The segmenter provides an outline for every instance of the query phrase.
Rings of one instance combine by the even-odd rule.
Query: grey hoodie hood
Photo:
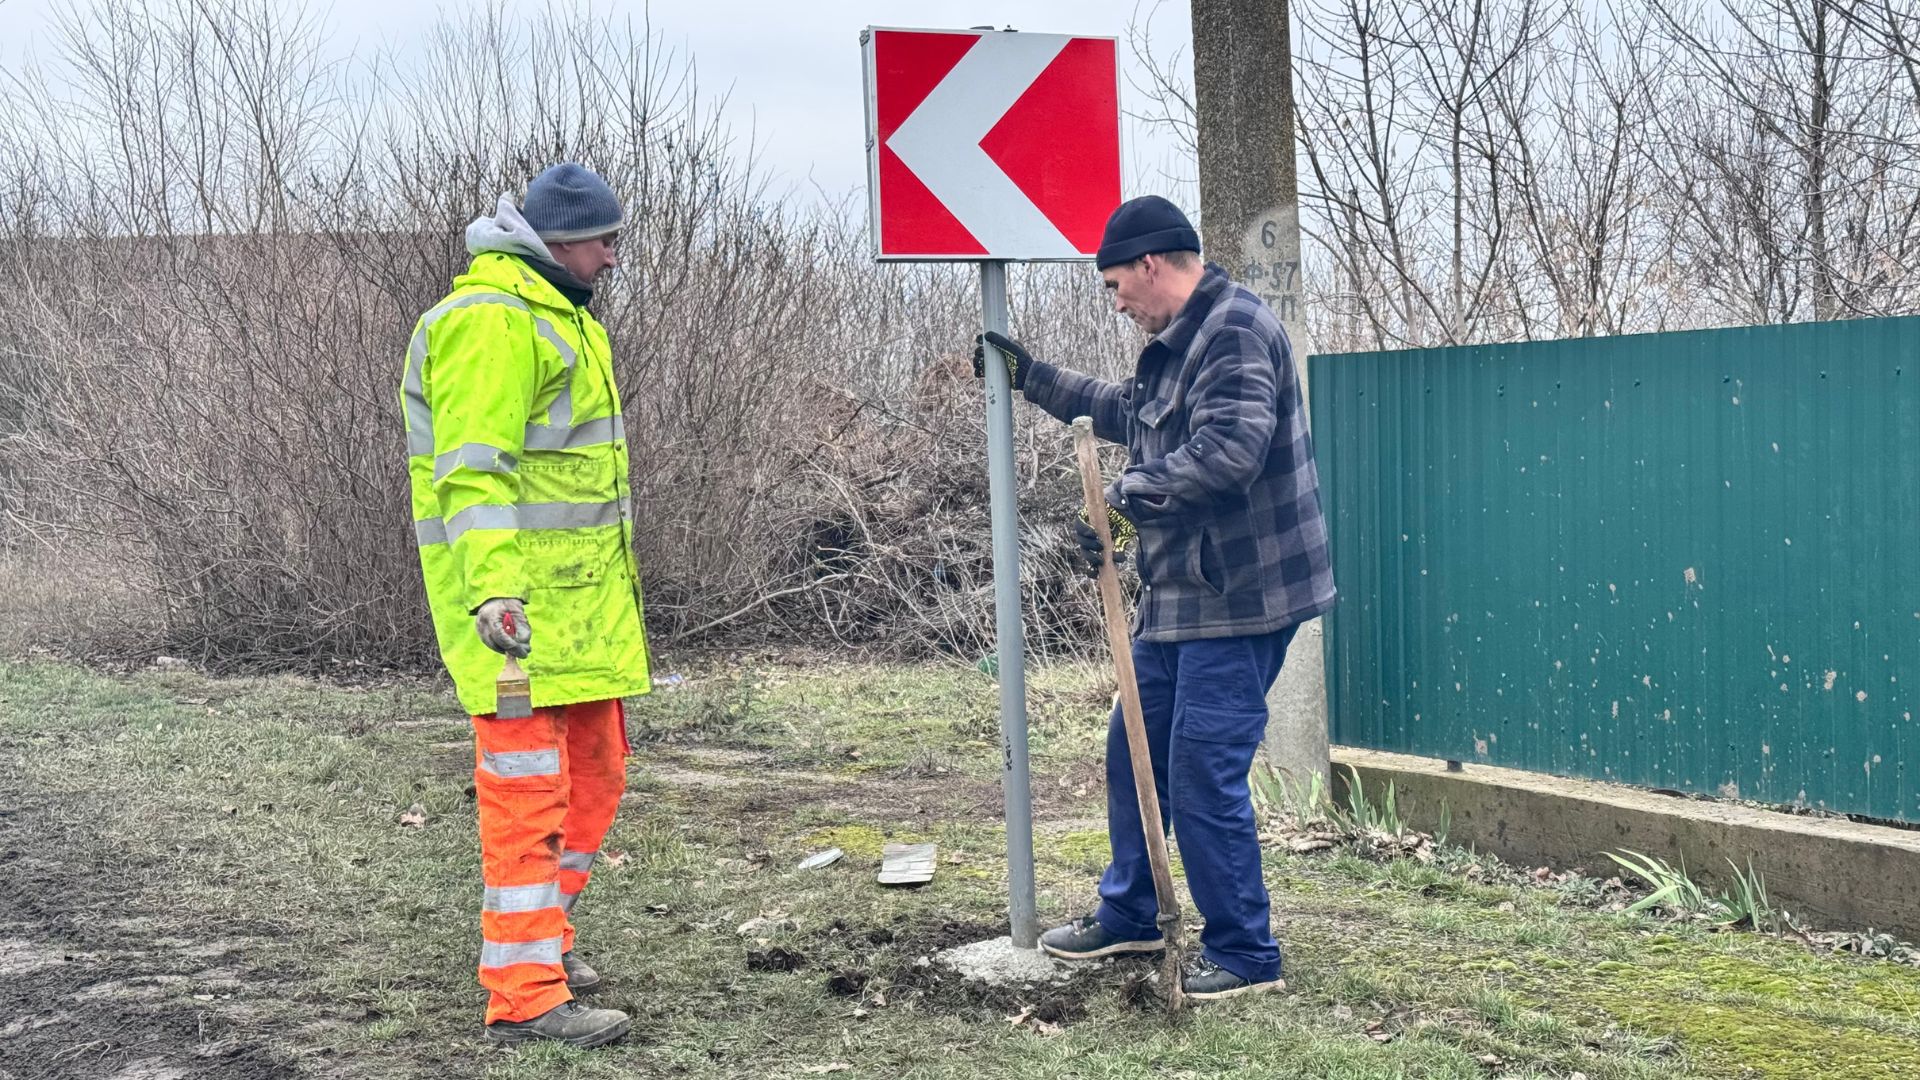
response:
[[[465,233],[468,250],[473,255],[495,252],[518,256],[526,259],[546,278],[557,285],[570,287],[591,297],[592,287],[558,264],[551,252],[524,217],[511,196],[503,194],[499,199],[494,215],[479,217],[469,224]],[[584,304],[587,300],[575,297],[575,302]]]
[[[552,265],[557,265],[550,251],[526,220],[510,195],[502,195],[492,217],[482,215],[469,224],[465,235],[469,254],[478,255],[490,252],[498,252],[530,258]]]

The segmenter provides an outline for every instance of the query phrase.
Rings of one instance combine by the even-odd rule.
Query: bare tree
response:
[[[1321,302],[1359,315],[1369,335],[1381,346],[1456,343],[1507,335],[1517,316],[1511,293],[1498,285],[1510,238],[1504,173],[1511,165],[1511,126],[1500,123],[1498,88],[1553,35],[1565,12],[1530,0],[1497,7],[1475,1],[1464,6],[1422,1],[1378,8],[1365,0],[1330,0],[1305,6],[1299,101],[1301,150],[1308,166],[1302,193],[1306,233],[1326,250],[1348,288],[1321,294]]]
[[[1140,0],[1136,0],[1133,15],[1127,28],[1126,40],[1138,71],[1129,69],[1125,74],[1137,96],[1145,101],[1146,108],[1127,114],[1133,119],[1149,126],[1170,130],[1180,151],[1189,162],[1198,156],[1194,87],[1182,70],[1186,47],[1181,45],[1168,54],[1157,50],[1152,21],[1168,0],[1153,0],[1152,6],[1142,13]]]
[[[1650,214],[1653,179],[1640,168],[1639,145],[1652,111],[1653,96],[1643,91],[1641,68],[1659,63],[1645,26],[1618,27],[1597,15],[1570,16],[1553,38],[1508,68],[1491,89],[1501,124],[1507,209],[1513,218],[1517,252],[1499,273],[1518,318],[1517,336],[1528,338],[1593,336],[1662,325],[1661,226]]]
[[[1908,269],[1915,252],[1917,102],[1906,62],[1888,48],[1912,17],[1892,18],[1893,33],[1876,38],[1863,27],[1886,25],[1851,0],[1748,0],[1740,4],[1651,3],[1648,15],[1680,45],[1678,74],[1697,91],[1654,113],[1657,136],[1645,161],[1661,174],[1679,220],[1675,243],[1691,274],[1741,321],[1765,322],[1882,313],[1909,308],[1913,298]]]
[[[1920,10],[1901,0],[1624,0],[1600,10],[1567,0],[1379,5],[1366,0],[1307,0],[1294,11],[1306,283],[1315,339],[1337,350],[1572,336],[1915,311],[1920,299]],[[1178,82],[1156,78],[1137,88],[1156,98],[1145,116],[1190,126],[1192,109]],[[1136,55],[1153,56],[1148,24],[1137,20],[1131,37]]]

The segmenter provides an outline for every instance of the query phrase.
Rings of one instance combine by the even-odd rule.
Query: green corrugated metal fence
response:
[[[1311,358],[1314,433],[1342,603],[1328,622],[1328,687],[1333,740],[1350,745],[1906,820],[1920,820],[1920,460],[1920,317]]]

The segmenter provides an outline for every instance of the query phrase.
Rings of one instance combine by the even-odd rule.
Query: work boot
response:
[[[1164,947],[1163,939],[1158,936],[1146,939],[1126,939],[1112,933],[1104,928],[1094,916],[1089,915],[1047,932],[1041,936],[1039,944],[1042,950],[1051,955],[1065,960],[1087,960],[1120,953],[1161,951]]]
[[[576,994],[592,991],[601,985],[603,979],[591,966],[576,957],[573,951],[563,952],[562,963],[568,988]]]
[[[1189,962],[1183,974],[1182,991],[1186,998],[1198,1001],[1214,1000],[1242,994],[1271,992],[1285,989],[1285,982],[1279,979],[1261,982],[1255,982],[1239,977],[1202,956]]]
[[[486,1025],[486,1037],[494,1043],[510,1045],[543,1040],[552,1041],[579,1048],[592,1048],[617,1040],[629,1031],[632,1022],[627,1014],[616,1010],[588,1008],[574,1001],[568,1001],[529,1021],[497,1021]]]

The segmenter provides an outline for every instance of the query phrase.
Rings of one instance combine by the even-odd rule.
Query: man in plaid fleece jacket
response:
[[[1107,382],[1035,360],[1015,342],[990,332],[976,351],[976,370],[983,371],[987,344],[1002,352],[1017,390],[1062,422],[1090,415],[1096,435],[1129,448],[1128,465],[1106,492],[1116,538],[1137,534],[1140,590],[1133,655],[1163,815],[1170,818],[1196,905],[1206,919],[1202,954],[1184,974],[1185,993],[1200,1000],[1282,987],[1280,950],[1272,935],[1247,776],[1267,722],[1266,698],[1299,623],[1328,611],[1336,600],[1307,420],[1288,338],[1276,316],[1257,296],[1199,257],[1199,235],[1172,202],[1153,196],[1128,201],[1112,214],[1095,261],[1117,308],[1150,336],[1129,382]],[[1092,915],[1045,933],[1041,948],[1066,960],[1161,949],[1156,904],[1120,709],[1115,706],[1107,746],[1108,826],[1113,859],[1100,881],[1101,905]],[[1076,531],[1094,572],[1107,555],[1084,522]]]

